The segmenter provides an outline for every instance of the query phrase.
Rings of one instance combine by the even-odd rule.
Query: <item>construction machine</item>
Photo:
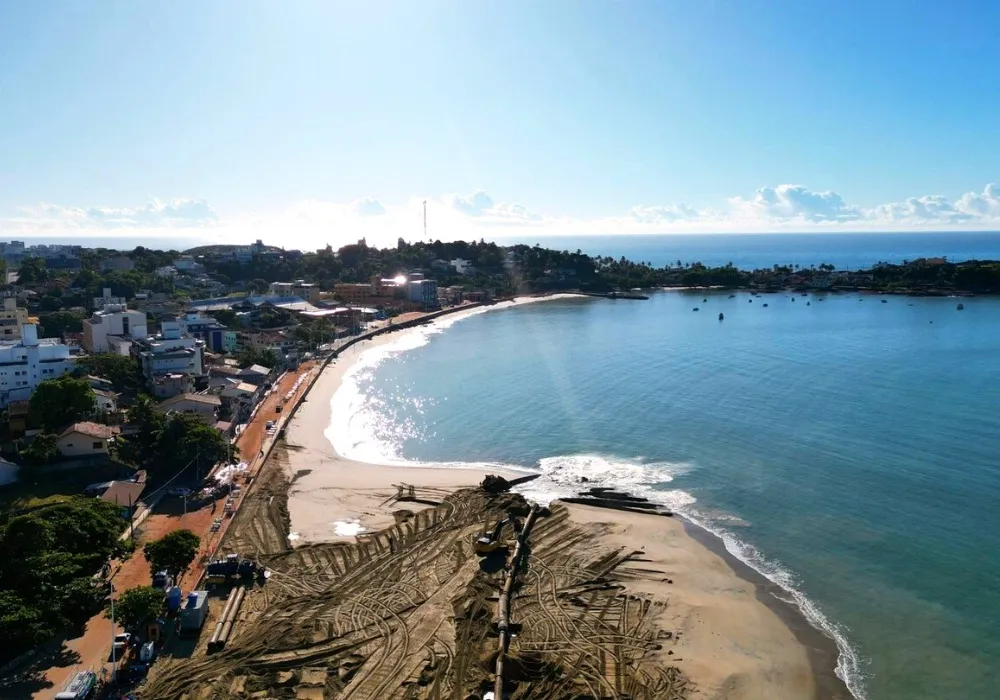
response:
[[[498,522],[492,533],[484,535],[478,538],[475,543],[475,553],[481,556],[485,556],[501,549],[506,549],[506,544],[502,542],[500,538],[504,527],[508,523],[509,519],[505,518]]]

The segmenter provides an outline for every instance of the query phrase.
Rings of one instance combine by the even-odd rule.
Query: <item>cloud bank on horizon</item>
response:
[[[836,192],[811,190],[799,184],[759,188],[752,197],[730,197],[719,209],[698,209],[685,204],[639,205],[617,215],[588,219],[540,214],[515,203],[499,202],[482,190],[469,195],[449,194],[435,198],[411,197],[407,202],[393,206],[370,197],[342,203],[313,199],[299,200],[280,212],[220,215],[203,199],[179,198],[168,200],[152,199],[148,204],[132,207],[93,206],[84,208],[45,203],[20,208],[15,216],[0,220],[0,236],[29,238],[39,236],[91,237],[169,235],[210,241],[239,243],[258,238],[292,247],[311,248],[329,243],[336,246],[365,237],[371,244],[390,245],[400,237],[415,241],[423,238],[423,206],[426,201],[429,238],[448,240],[527,236],[681,233],[840,232],[869,231],[972,230],[1000,230],[1000,186],[988,183],[981,192],[970,191],[953,200],[940,195],[926,195],[867,208],[849,204]]]

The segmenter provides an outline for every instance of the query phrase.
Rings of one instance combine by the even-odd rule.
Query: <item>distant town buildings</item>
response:
[[[24,324],[21,328],[21,340],[0,341],[0,408],[6,408],[12,401],[26,401],[41,381],[57,378],[70,371],[75,367],[75,357],[71,356],[70,348],[59,339],[38,339],[38,326],[33,324]]]
[[[83,321],[83,347],[91,353],[104,353],[111,352],[125,356],[129,355],[132,341],[148,336],[146,313],[128,309],[124,299],[111,296],[110,289],[105,288],[103,296],[93,299],[96,309],[91,317]]]

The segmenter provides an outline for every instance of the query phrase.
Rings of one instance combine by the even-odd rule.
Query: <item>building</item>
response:
[[[133,270],[135,266],[134,262],[127,256],[123,255],[118,255],[102,261],[100,268],[102,272],[109,272],[116,271],[123,272]]]
[[[183,413],[196,415],[208,425],[214,424],[221,404],[219,397],[209,394],[185,393],[168,399],[158,404],[155,409],[158,413]]]
[[[437,284],[435,280],[421,279],[417,279],[408,281],[408,298],[410,302],[421,305],[424,310],[434,309],[438,307],[438,299]]]
[[[117,412],[118,408],[118,394],[114,392],[96,388],[93,389],[95,396],[95,407],[98,412],[109,413]]]
[[[457,258],[450,261],[450,265],[458,274],[465,275],[469,275],[474,273],[474,267],[470,261],[461,258]]]
[[[294,282],[274,282],[269,285],[269,293],[271,296],[284,297],[298,297],[311,303],[315,303],[319,301],[320,297],[320,289],[317,284],[307,283],[303,280],[298,280]]]
[[[141,370],[149,385],[155,385],[158,379],[171,375],[185,375],[189,377],[199,377],[204,375],[204,341],[183,334],[177,321],[166,321],[161,324],[161,332],[157,335],[135,340],[132,345],[132,353],[139,361]]]
[[[174,261],[173,266],[177,271],[188,273],[195,273],[203,271],[203,266],[195,260],[195,258],[189,255],[182,255]]]
[[[151,385],[151,390],[155,398],[162,399],[169,398],[186,393],[192,393],[194,389],[194,380],[190,375],[174,373],[169,373],[162,376],[155,377]]]
[[[103,297],[94,298],[96,310],[91,317],[83,321],[83,347],[91,353],[106,353],[111,352],[128,356],[132,340],[147,337],[147,319],[145,313],[128,309],[124,299],[111,296],[110,289],[105,288]]]
[[[145,481],[112,481],[108,489],[101,496],[101,500],[118,506],[122,511],[122,517],[131,518],[137,508],[141,495],[145,488]]]
[[[70,371],[75,367],[75,357],[71,356],[70,348],[59,339],[38,339],[38,326],[33,324],[24,324],[21,328],[21,339],[14,341],[0,341],[0,408],[5,408],[13,401],[26,401],[41,381],[57,378]]]
[[[25,324],[29,323],[28,311],[24,308],[18,307],[16,297],[3,297],[3,307],[0,311],[0,340],[19,340],[21,337],[21,327]]]
[[[362,304],[375,295],[373,285],[361,283],[338,283],[334,285],[334,293],[336,297],[345,303],[350,304]]]
[[[261,386],[266,383],[272,373],[272,369],[259,365],[255,364],[238,371],[237,375],[242,381],[247,382],[256,386]]]
[[[109,445],[120,431],[119,427],[107,426],[91,422],[80,422],[72,425],[62,432],[57,439],[57,445],[62,457],[81,457],[109,455]]]
[[[228,329],[212,317],[203,315],[197,312],[188,312],[183,316],[176,318],[182,333],[203,341],[209,351],[219,353],[234,352],[236,345],[236,333]]]

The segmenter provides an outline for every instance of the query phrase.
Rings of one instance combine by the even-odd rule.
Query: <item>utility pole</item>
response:
[[[112,683],[115,681],[117,665],[116,661],[115,638],[114,598],[114,585],[109,580],[111,603],[110,602],[111,618],[111,631],[112,649],[111,660],[112,664],[111,679]]]

